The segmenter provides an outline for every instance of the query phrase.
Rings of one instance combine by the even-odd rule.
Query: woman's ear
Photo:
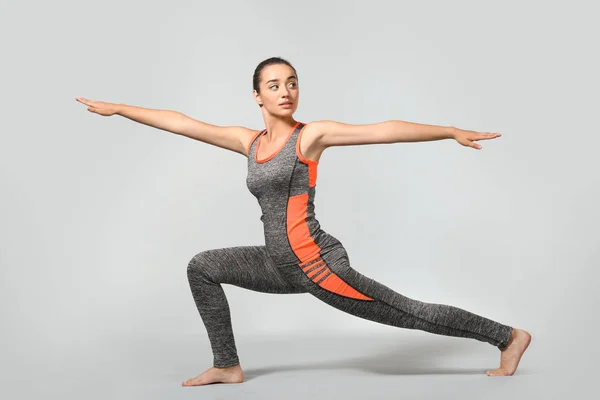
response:
[[[263,106],[261,98],[259,93],[255,90],[254,89],[253,94],[254,98],[258,105],[261,107]]]

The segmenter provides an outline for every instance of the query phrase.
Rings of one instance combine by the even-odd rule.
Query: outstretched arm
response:
[[[450,126],[429,125],[398,120],[391,120],[372,124],[353,125],[334,121],[317,121],[312,123],[315,134],[315,140],[322,149],[333,146],[380,144],[385,144],[403,142],[413,142],[430,141],[446,139],[454,139],[462,145],[478,149],[483,148],[473,141],[491,139],[501,136],[501,133],[486,133],[460,129]]]
[[[119,115],[139,123],[162,130],[194,139],[212,145],[239,153],[246,156],[250,141],[259,132],[251,129],[239,126],[218,126],[199,121],[179,112],[171,110],[150,109],[131,105],[110,103],[86,99],[78,96],[76,100],[88,106],[88,111],[104,116]]]

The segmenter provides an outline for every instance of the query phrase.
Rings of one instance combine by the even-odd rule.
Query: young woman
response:
[[[501,351],[499,368],[487,371],[488,376],[506,376],[514,373],[532,337],[528,333],[449,305],[427,303],[408,298],[350,268],[348,253],[340,242],[321,228],[314,212],[314,200],[319,160],[324,150],[333,146],[358,145],[455,139],[460,145],[481,149],[475,141],[497,138],[499,133],[482,133],[455,128],[420,124],[394,120],[366,125],[352,125],[331,121],[317,121],[305,124],[292,118],[299,101],[298,75],[290,63],[282,58],[269,58],[258,65],[253,76],[254,98],[261,109],[266,129],[259,131],[237,126],[221,127],[198,121],[176,111],[150,109],[77,98],[89,111],[105,116],[117,114],[137,122],[239,153],[248,159],[247,187],[260,203],[264,228],[265,246],[244,246],[206,250],[195,255],[188,264],[187,272],[192,295],[208,334],[214,358],[213,366],[198,376],[183,382],[184,387],[212,383],[241,383],[244,379],[234,340],[228,303],[221,284],[229,284],[264,293],[307,293],[340,310],[368,320],[403,328],[416,329],[442,335],[475,339],[495,346]]]

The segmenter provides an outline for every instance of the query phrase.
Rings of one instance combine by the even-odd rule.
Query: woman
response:
[[[184,387],[212,383],[241,383],[244,379],[235,344],[228,303],[221,284],[229,284],[264,293],[309,293],[335,308],[365,319],[402,328],[417,329],[441,335],[470,338],[489,343],[501,350],[500,368],[487,371],[488,376],[506,376],[514,373],[532,337],[526,331],[510,327],[452,306],[422,302],[408,298],[352,269],[345,249],[338,240],[323,230],[315,217],[313,204],[319,159],[326,148],[334,146],[357,145],[439,140],[452,138],[464,146],[481,149],[475,141],[497,138],[500,134],[469,131],[456,128],[412,123],[394,120],[367,125],[352,125],[331,121],[318,121],[305,124],[292,118],[299,101],[298,75],[289,61],[279,58],[269,58],[258,65],[253,76],[254,98],[262,111],[266,129],[261,131],[240,127],[221,127],[203,123],[175,111],[148,109],[76,98],[92,112],[106,116],[117,114],[138,122],[239,153],[248,158],[247,186],[261,206],[265,240],[264,246],[245,246],[206,250],[194,256],[188,265],[188,278],[193,297],[208,334],[214,358],[213,366],[198,376],[183,382]]]

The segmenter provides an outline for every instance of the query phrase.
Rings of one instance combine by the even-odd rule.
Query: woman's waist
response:
[[[265,232],[265,240],[266,250],[276,262],[290,263],[303,263],[314,259],[340,247],[343,247],[341,242],[335,237],[321,229],[311,234],[307,234],[291,236],[286,233]]]

